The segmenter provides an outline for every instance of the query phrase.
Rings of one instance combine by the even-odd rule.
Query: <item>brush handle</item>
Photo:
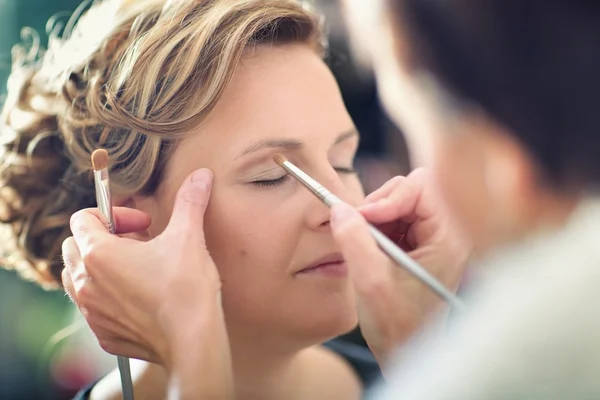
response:
[[[458,310],[462,310],[464,306],[463,302],[453,293],[449,290],[424,268],[414,260],[379,230],[369,223],[369,231],[383,252],[389,256],[392,260],[412,274],[416,278],[425,284],[452,307]],[[322,201],[329,207],[342,202],[339,197],[328,191]]]
[[[133,386],[131,376],[130,365],[129,358],[117,356],[118,367],[120,374],[122,386],[122,392],[124,400],[134,400],[133,390]]]
[[[94,171],[95,190],[96,194],[97,206],[104,220],[104,222],[108,230],[113,234],[115,233],[114,217],[112,211],[112,202],[108,172],[106,169],[98,171]]]
[[[442,284],[432,275],[426,269],[422,267],[385,235],[369,223],[370,232],[381,249],[394,261],[400,266],[404,268],[442,298],[452,307],[459,310],[464,308],[462,301]],[[284,158],[283,162],[275,160],[279,165],[322,201],[328,208],[343,201],[328,190],[318,182],[292,163]]]
[[[114,219],[112,211],[112,204],[109,178],[107,169],[94,171],[94,176],[97,205],[101,215],[105,219],[104,223],[106,224],[107,229],[111,234],[115,234],[115,228]],[[117,356],[117,362],[122,385],[123,400],[134,400],[132,379],[131,375],[129,358]]]
[[[379,246],[390,258],[403,267],[414,276],[442,298],[452,307],[459,310],[464,309],[464,304],[456,295],[449,290],[424,268],[415,261],[384,234],[372,225],[368,225],[371,234],[374,238]]]
[[[415,261],[384,234],[369,223],[369,229],[371,234],[374,238],[378,245],[395,263],[404,268],[448,303],[452,307],[459,310],[465,309],[462,301],[442,284],[424,268]],[[332,206],[343,201],[336,196],[325,190],[326,194],[323,197],[323,201],[328,207]]]

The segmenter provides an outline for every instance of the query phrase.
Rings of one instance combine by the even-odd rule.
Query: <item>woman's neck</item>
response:
[[[290,399],[293,393],[297,393],[300,388],[302,377],[300,358],[301,350],[292,348],[284,349],[284,346],[274,346],[272,342],[263,339],[255,342],[246,338],[239,340],[231,336],[230,340],[236,397],[250,400],[257,399],[265,400],[274,399]]]

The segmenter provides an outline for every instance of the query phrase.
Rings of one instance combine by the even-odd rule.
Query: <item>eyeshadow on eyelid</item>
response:
[[[273,167],[268,169],[262,168],[242,168],[240,175],[241,179],[245,180],[268,179],[276,178],[283,173],[283,170],[273,162]],[[262,165],[262,163],[258,163],[255,165]]]
[[[291,153],[299,151],[301,148],[289,149],[283,151],[279,148],[269,148],[270,151],[260,154],[248,154],[242,158],[240,165],[237,169],[238,179],[242,181],[259,180],[265,179],[266,180],[279,178],[278,174],[281,169],[271,158],[278,153]],[[347,162],[348,149],[357,147],[358,135],[353,135],[347,135],[343,141],[335,143],[328,152],[329,163],[334,166],[352,164],[357,152],[354,149]],[[267,166],[272,164],[273,168],[264,169],[260,166]],[[336,148],[340,151],[330,151]],[[347,140],[349,139],[357,139],[355,140]]]

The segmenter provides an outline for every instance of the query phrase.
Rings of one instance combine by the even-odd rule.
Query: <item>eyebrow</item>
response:
[[[292,139],[264,139],[252,144],[242,151],[235,159],[238,159],[266,148],[274,148],[292,150],[298,150],[304,147],[304,142]],[[359,135],[358,131],[354,128],[353,128],[345,132],[344,132],[337,137],[334,143],[336,145],[349,139]]]

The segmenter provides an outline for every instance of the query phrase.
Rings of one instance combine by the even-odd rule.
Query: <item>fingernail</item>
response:
[[[370,203],[364,204],[358,207],[358,210],[361,212],[368,212],[375,209],[379,207],[378,203],[376,202],[374,203]]]
[[[345,203],[339,203],[332,206],[331,213],[331,223],[333,227],[338,227],[345,221],[347,221],[355,217],[357,211],[349,205]]]
[[[191,181],[195,186],[207,192],[212,182],[212,172],[207,169],[201,169],[196,171],[192,174]]]
[[[380,208],[390,200],[384,198],[376,201],[372,201],[365,203],[359,207],[360,212],[371,211]]]
[[[363,201],[363,205],[373,204],[377,201],[375,200],[369,195],[370,196],[366,196]]]

